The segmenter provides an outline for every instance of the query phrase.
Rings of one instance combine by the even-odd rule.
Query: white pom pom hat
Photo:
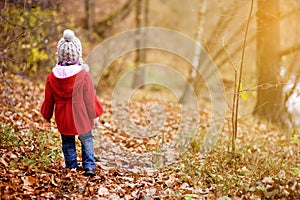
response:
[[[69,29],[67,29],[63,32],[63,36],[59,41],[57,47],[57,52],[58,60],[57,58],[58,64],[60,64],[66,62],[76,62],[80,64],[82,64],[82,46],[80,41],[75,35],[73,31]]]

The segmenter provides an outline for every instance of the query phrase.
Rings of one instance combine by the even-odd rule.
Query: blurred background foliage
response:
[[[83,59],[103,40],[121,32],[138,27],[162,27],[180,32],[200,42],[215,64],[222,76],[226,91],[226,96],[229,103],[232,98],[235,86],[234,75],[241,63],[241,53],[244,33],[249,7],[251,1],[245,0],[188,0],[183,5],[181,0],[80,0],[76,1],[68,0],[1,0],[0,5],[0,40],[0,75],[5,77],[6,71],[24,76],[43,83],[46,75],[50,72],[56,61],[56,49],[57,41],[61,38],[63,30],[67,28],[73,29],[83,45]],[[243,109],[243,115],[247,116],[255,110],[260,110],[264,103],[277,100],[271,104],[273,110],[273,105],[283,105],[280,99],[286,98],[281,93],[281,88],[288,81],[298,81],[298,76],[292,79],[295,74],[299,74],[299,51],[300,47],[298,22],[300,1],[292,0],[267,1],[272,5],[278,5],[275,14],[269,13],[270,7],[259,16],[257,14],[260,9],[257,3],[262,1],[255,1],[254,13],[250,19],[249,35],[247,40],[242,85],[249,100],[241,102]],[[122,75],[141,63],[158,63],[169,66],[175,69],[192,83],[197,94],[204,100],[203,107],[205,107],[210,97],[204,82],[200,75],[192,77],[193,67],[182,58],[167,52],[156,49],[149,49],[129,53],[117,59],[107,68],[98,84],[99,88],[110,91]],[[278,31],[266,36],[277,42],[276,51],[279,55],[265,56],[260,52],[268,53],[268,51],[259,51],[257,37],[263,32],[257,28],[257,21],[262,20],[267,22],[274,19]],[[279,95],[275,98],[258,98],[259,90],[274,93],[276,87]],[[208,77],[212,77],[212,68],[208,67],[209,58],[199,61],[199,67],[204,66]],[[260,55],[269,63],[269,67],[262,66],[258,59]],[[271,71],[259,74],[259,69],[267,69]],[[281,68],[286,72],[284,76],[278,75]],[[275,115],[269,108],[264,114]],[[260,77],[271,79],[259,82]],[[263,101],[255,105],[256,99],[260,99]],[[274,65],[270,64],[275,60],[272,56],[277,57]],[[266,97],[272,96],[266,93]]]
[[[38,73],[39,75],[48,73],[53,65],[55,64],[55,54],[57,41],[65,27],[73,27],[73,24],[68,20],[68,16],[63,14],[64,10],[60,7],[58,2],[52,1],[47,1],[47,4],[43,4],[36,2],[12,1],[2,1],[1,19],[0,28],[0,41],[1,39],[0,48],[1,49],[0,58],[1,69],[4,71],[8,71],[30,77],[36,77]]]

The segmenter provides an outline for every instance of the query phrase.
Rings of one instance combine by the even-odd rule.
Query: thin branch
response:
[[[281,20],[285,18],[287,18],[294,14],[300,14],[298,13],[300,10],[299,6],[298,8],[296,8],[292,10],[285,13],[280,14],[279,19],[280,17],[280,21]]]
[[[4,81],[5,85],[12,89],[14,88],[9,84],[9,83],[6,78],[3,72],[3,70],[4,69],[0,68],[0,72],[2,80]]]
[[[236,103],[234,103],[235,107],[234,108],[233,123],[233,127],[232,144],[232,151],[235,152],[236,150],[236,146],[237,130],[238,120],[239,102],[239,94],[241,90],[240,88],[241,86],[242,77],[244,61],[245,57],[245,51],[247,42],[248,32],[250,21],[252,15],[253,9],[254,0],[251,0],[251,4],[249,14],[247,21],[246,28],[245,32],[243,45],[242,52],[241,61],[239,73],[237,88],[236,87],[237,94],[235,95],[236,99],[232,100]]]
[[[236,69],[232,60],[230,56],[224,46],[223,47],[224,49],[223,50],[227,58],[231,64],[232,68],[233,67],[235,74],[235,78],[234,83],[236,83],[236,81],[237,69]],[[231,106],[228,102],[226,98],[225,96],[226,102],[228,106],[232,112],[233,114],[234,112],[233,108],[235,107],[234,102],[233,103],[231,108]],[[236,94],[235,89],[234,87],[234,91],[233,95],[234,95]],[[219,37],[218,36],[218,40],[221,41]],[[235,99],[235,97],[232,98]]]
[[[297,45],[294,45],[291,47],[281,50],[279,53],[280,56],[288,55],[292,53],[296,52],[300,50],[300,44],[295,44]]]
[[[223,52],[222,49],[227,49],[234,41],[237,37],[237,35],[239,35],[243,30],[247,22],[243,23],[228,39],[226,44],[223,44],[225,45],[212,55],[212,59],[215,60],[220,56],[221,56]],[[255,18],[253,17],[251,17],[251,20]],[[204,66],[206,64],[205,62]]]
[[[4,69],[0,68],[0,73],[1,77],[4,82],[4,83],[7,88],[5,91],[6,91],[6,97],[8,101],[8,103],[12,106],[13,106],[13,102],[11,98],[10,97],[11,90],[13,90],[13,88],[9,83],[6,78],[3,72],[3,70]]]
[[[229,6],[233,8],[230,11],[230,9],[226,11],[227,12],[223,14],[228,18],[224,20],[224,17],[221,17],[219,18],[215,29],[214,30],[210,35],[211,35],[209,39],[208,38],[207,46],[210,47],[214,41],[214,37],[216,34],[217,36],[219,32],[225,33],[223,32],[225,31],[227,26],[232,22],[233,18],[232,16],[234,16],[236,14],[240,7],[240,5],[234,6],[236,5],[231,5]]]

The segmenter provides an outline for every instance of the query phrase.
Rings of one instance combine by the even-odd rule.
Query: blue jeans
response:
[[[91,131],[90,131],[86,133],[78,136],[79,140],[81,141],[82,155],[82,164],[84,169],[91,168],[89,169],[93,169],[95,168],[94,149],[93,136]],[[76,151],[75,136],[71,136],[61,135],[62,141],[62,148],[64,156],[66,167],[67,168],[78,168],[77,157]]]

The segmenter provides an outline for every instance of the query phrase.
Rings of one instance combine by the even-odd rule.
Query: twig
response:
[[[235,82],[236,84],[236,79],[237,75],[236,77],[237,73],[237,69],[236,69],[232,60],[227,51],[224,44],[223,46],[222,44],[222,47],[227,58],[231,64],[234,70],[235,74],[234,84]],[[226,102],[228,106],[232,112],[233,114],[234,112],[233,108],[235,107],[234,103],[235,104],[234,100],[231,108],[231,106],[227,100],[225,96]],[[237,94],[236,93],[235,88],[234,86],[234,91],[233,95]],[[219,36],[218,39],[220,40]],[[235,99],[235,97],[232,98]]]
[[[232,118],[233,122],[232,124],[233,126],[232,145],[232,151],[235,152],[236,150],[236,146],[237,130],[238,120],[239,102],[239,94],[241,90],[240,88],[241,86],[242,75],[244,62],[245,52],[247,39],[249,26],[251,17],[252,16],[254,0],[251,0],[251,4],[249,14],[247,21],[246,27],[243,44],[241,62],[240,67],[238,80],[235,81],[239,81],[235,90],[237,91],[235,95],[234,96],[233,103],[234,101],[233,116],[232,114],[233,120]]]
[[[5,84],[7,88],[6,91],[6,97],[10,105],[13,106],[13,102],[11,98],[10,97],[11,90],[13,90],[13,88],[9,83],[6,78],[3,72],[3,70],[1,67],[0,70],[1,77]]]
[[[12,89],[14,88],[8,83],[8,81],[6,79],[4,74],[2,68],[0,68],[0,72],[2,80],[3,80],[6,85],[7,86]]]
[[[236,113],[238,112],[238,108],[237,103],[238,103],[237,99],[239,98],[239,94],[236,91],[237,90],[235,86],[233,89],[234,91],[232,105],[233,103],[232,114],[232,129],[233,133],[232,138],[232,150],[234,153],[236,149],[236,145],[237,129],[237,122],[236,118],[237,114]],[[236,87],[237,79],[237,71],[238,70],[234,69],[234,79],[235,85]]]

